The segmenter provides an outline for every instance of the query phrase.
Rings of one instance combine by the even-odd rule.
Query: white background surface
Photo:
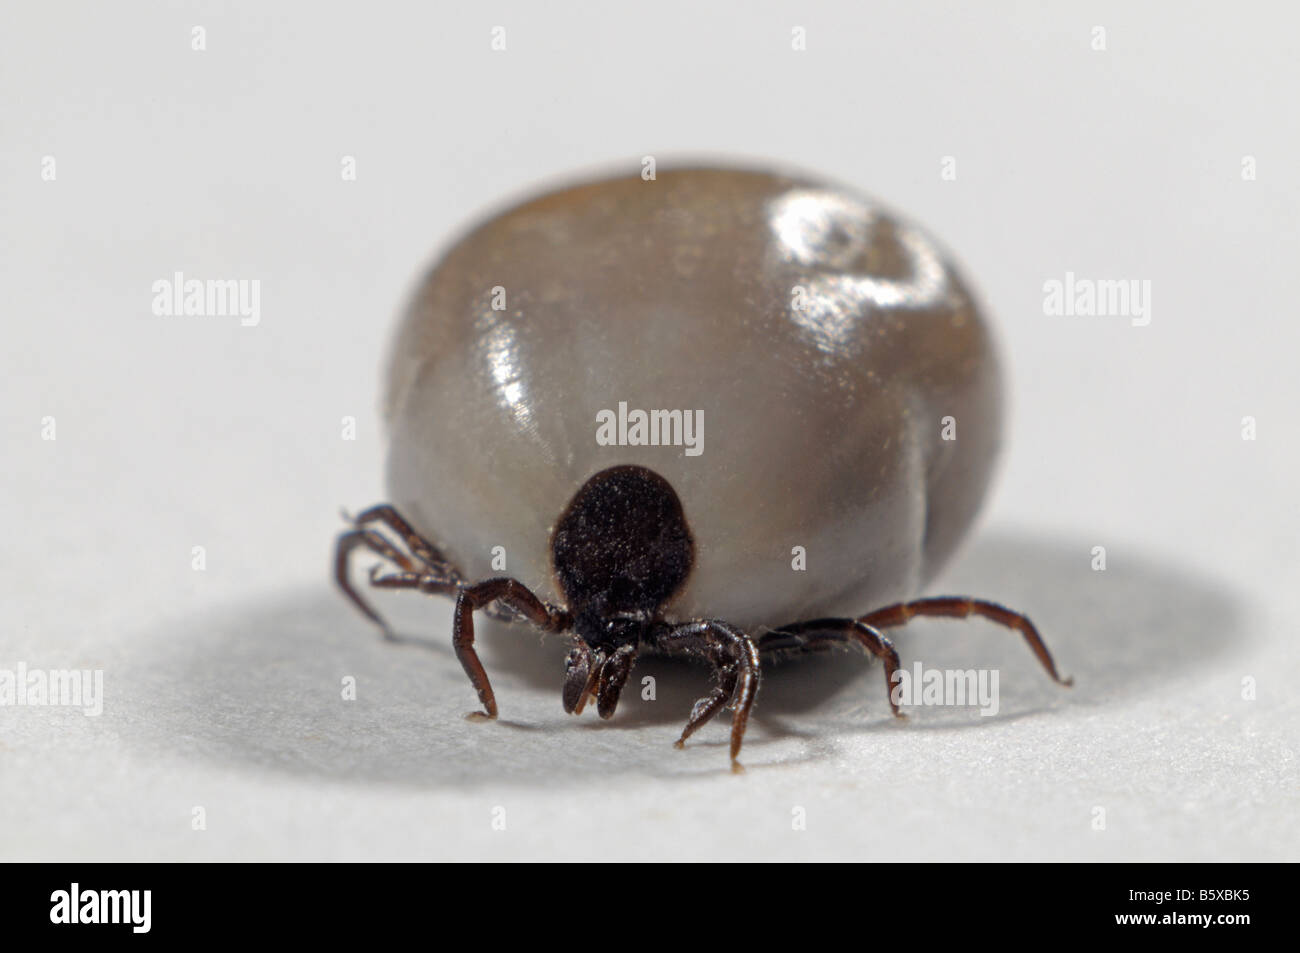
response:
[[[1297,357],[1300,353],[1295,18],[1290,5],[957,4],[498,4],[469,11],[444,5],[172,4],[113,6],[86,3],[27,6],[0,33],[0,269],[4,311],[0,369],[0,667],[104,669],[103,717],[50,708],[0,708],[0,856],[23,859],[448,858],[1297,859]],[[395,598],[383,604],[430,645],[384,646],[327,585],[327,560],[341,505],[356,509],[383,497],[378,372],[397,309],[436,249],[474,217],[554,176],[613,162],[634,170],[643,154],[766,157],[857,186],[925,225],[956,251],[992,311],[1005,352],[1013,413],[1000,478],[974,538],[935,589],[993,596],[1029,611],[1078,687],[1056,690],[1015,638],[983,623],[918,623],[897,637],[906,662],[1001,668],[1002,713],[918,710],[906,725],[889,719],[879,670],[845,654],[767,678],[738,777],[727,773],[723,720],[682,753],[670,748],[705,674],[662,667],[658,702],[627,696],[614,723],[564,716],[558,699],[561,647],[506,629],[484,636],[503,723],[465,723],[474,698],[449,648],[449,603]],[[151,283],[178,270],[195,277],[260,279],[262,320],[154,317]],[[1152,281],[1152,322],[1044,316],[1042,283],[1065,275]],[[358,701],[339,701],[342,676],[358,678]],[[356,442],[339,439],[343,415],[361,422]],[[356,156],[358,181],[341,181],[342,156]],[[942,156],[957,158],[957,181],[940,180]],[[808,51],[791,51],[792,27],[806,27]],[[207,571],[191,571],[191,547],[206,547]],[[193,26],[207,28],[207,51],[190,50]],[[507,51],[489,49],[494,25],[506,27]],[[44,416],[57,418],[57,441],[40,439]],[[1240,438],[1245,415],[1258,419],[1258,440]],[[57,181],[40,179],[45,155],[57,159]],[[1245,155],[1256,157],[1258,179],[1242,180]],[[207,830],[191,829],[193,807],[206,809]],[[1109,569],[1089,568],[1100,544]]]

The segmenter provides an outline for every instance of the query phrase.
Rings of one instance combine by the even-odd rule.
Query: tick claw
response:
[[[465,716],[466,720],[474,722],[485,722],[495,720],[496,715],[481,711],[477,711],[468,712]]]
[[[731,772],[734,774],[741,774],[745,773],[746,769],[740,762],[733,760],[731,763]]]

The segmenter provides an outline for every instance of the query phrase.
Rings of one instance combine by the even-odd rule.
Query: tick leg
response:
[[[356,529],[342,533],[337,540],[335,554],[335,581],[344,594],[358,609],[361,613],[380,627],[386,636],[391,636],[391,630],[386,622],[359,594],[352,586],[348,572],[350,555],[356,548],[365,548],[393,562],[408,573],[414,573],[415,567],[412,560],[397,550],[380,534],[372,530]]]
[[[899,656],[892,642],[871,624],[861,619],[845,618],[825,618],[789,624],[762,635],[757,642],[760,652],[819,651],[840,644],[857,644],[883,662],[887,693],[891,709],[896,717],[904,717],[894,698],[894,674],[900,667]]]
[[[457,582],[462,579],[460,571],[437,547],[414,529],[404,517],[390,504],[379,504],[364,511],[352,521],[359,530],[372,523],[379,523],[388,527],[401,536],[411,553],[435,574],[448,581]]]
[[[559,631],[569,627],[570,620],[566,612],[547,605],[519,581],[507,577],[499,577],[459,588],[453,620],[453,646],[457,657],[475,689],[484,710],[470,716],[491,719],[497,718],[498,710],[489,680],[475,650],[473,612],[498,600],[514,608],[530,621],[547,631]]]
[[[665,653],[699,658],[718,665],[723,658],[736,668],[736,682],[732,696],[733,717],[731,733],[730,756],[733,772],[743,770],[737,760],[760,680],[760,665],[757,646],[749,636],[728,624],[717,620],[697,620],[662,630],[651,637],[655,647]],[[691,722],[696,722],[696,728],[718,710],[711,702],[716,691],[695,704],[687,729],[692,732]]]
[[[717,686],[707,695],[698,700],[693,707],[688,721],[674,747],[683,748],[687,739],[700,727],[706,723],[722,709],[734,695],[738,677],[737,667],[733,664],[719,666],[716,671],[718,680]]]
[[[401,573],[380,577],[372,570],[371,584],[383,588],[415,588],[430,593],[452,594],[462,584],[462,575],[455,565],[435,546],[417,532],[390,504],[380,504],[367,510],[351,521],[353,528],[338,536],[335,552],[335,580],[340,589],[362,614],[379,626],[387,637],[392,637],[391,629],[377,611],[364,600],[352,585],[348,573],[350,557],[355,549],[364,548],[389,561],[401,569]],[[376,525],[386,527],[400,537],[410,551],[410,555],[401,551],[384,535],[371,527]]]
[[[428,595],[455,595],[459,588],[459,583],[446,581],[440,577],[420,572],[403,572],[380,575],[380,569],[377,565],[371,569],[369,577],[370,585],[375,588],[398,589],[415,589]]]
[[[934,597],[891,605],[864,615],[858,620],[870,626],[884,628],[900,626],[915,616],[965,618],[973,614],[1020,632],[1043,667],[1056,682],[1065,686],[1073,685],[1073,679],[1060,676],[1049,651],[1035,627],[1025,615],[996,603],[964,597]]]

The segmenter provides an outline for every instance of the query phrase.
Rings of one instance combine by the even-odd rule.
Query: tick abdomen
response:
[[[419,288],[396,339],[386,400],[391,498],[420,529],[437,536],[472,579],[493,575],[493,548],[502,547],[507,571],[546,597],[558,597],[549,550],[553,523],[590,475],[619,463],[643,465],[666,479],[682,501],[696,544],[694,569],[670,608],[674,616],[725,618],[744,628],[786,618],[843,614],[912,595],[931,577],[966,531],[989,481],[1001,421],[998,369],[984,322],[953,267],[925,235],[859,196],[810,180],[740,170],[686,169],[597,182],[544,195],[489,220],[450,249]],[[597,421],[622,403],[632,409],[691,411],[699,425],[698,456],[678,444],[600,443]]]

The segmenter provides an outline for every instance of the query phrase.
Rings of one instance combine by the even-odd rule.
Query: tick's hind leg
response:
[[[824,618],[785,625],[763,634],[757,642],[760,652],[777,654],[789,652],[812,652],[824,650],[839,645],[858,645],[883,662],[888,699],[895,717],[904,717],[893,696],[894,674],[899,668],[899,656],[891,641],[870,624],[860,619],[846,618]]]
[[[1073,679],[1060,676],[1050,653],[1036,628],[1024,614],[992,602],[964,597],[933,597],[891,605],[864,615],[858,620],[869,626],[884,628],[901,626],[915,616],[961,618],[976,615],[1020,632],[1043,667],[1056,682],[1067,687],[1073,684]]]

